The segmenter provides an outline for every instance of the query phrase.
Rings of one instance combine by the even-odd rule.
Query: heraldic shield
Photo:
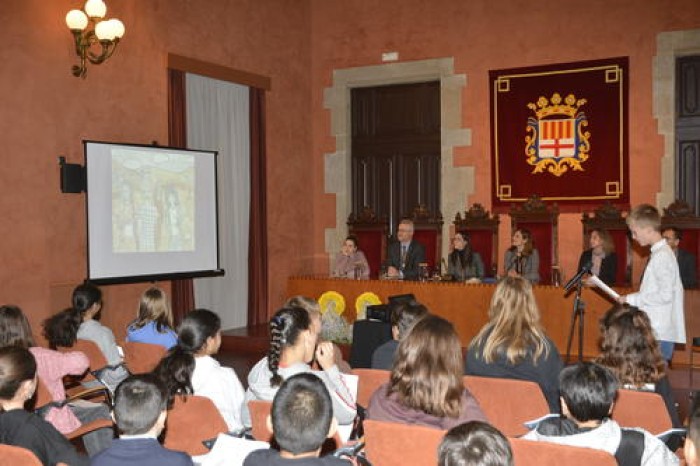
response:
[[[584,171],[582,164],[589,158],[590,144],[590,133],[584,130],[589,125],[585,113],[579,112],[579,108],[586,103],[586,99],[576,99],[573,94],[567,95],[563,102],[560,94],[554,93],[550,99],[541,96],[536,103],[528,103],[527,107],[534,111],[535,116],[528,117],[525,140],[526,144],[525,149],[528,164],[534,166],[532,173],[542,173],[547,172],[559,177],[566,173],[570,168],[575,171]]]

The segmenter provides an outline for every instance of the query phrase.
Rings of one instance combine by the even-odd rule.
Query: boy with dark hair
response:
[[[540,423],[537,428],[524,436],[524,439],[545,441],[567,445],[599,449],[614,455],[619,465],[678,465],[678,457],[671,452],[661,440],[641,429],[623,429],[613,420],[608,418],[612,411],[618,387],[617,380],[609,369],[594,363],[581,363],[564,368],[560,374],[560,386],[562,411],[565,418],[547,419]]]
[[[399,342],[409,331],[413,324],[429,313],[428,309],[423,305],[414,301],[397,304],[392,311],[391,318],[392,339],[377,347],[372,355],[371,368],[375,369],[390,370],[393,364],[393,359],[398,347]]]
[[[301,373],[286,379],[282,384],[273,400],[271,415],[268,419],[268,426],[280,448],[280,452],[273,449],[253,451],[245,460],[242,466],[273,466],[284,465],[307,466],[347,466],[349,462],[331,456],[319,457],[321,447],[325,440],[335,434],[337,423],[332,414],[332,401],[324,383],[316,376],[310,373]]]
[[[130,466],[193,466],[192,459],[185,453],[166,449],[159,444],[157,439],[164,427],[166,418],[167,392],[161,381],[151,374],[133,375],[121,383],[116,390],[113,417],[120,431],[120,438],[113,441],[110,447],[92,458],[91,466],[120,466],[126,464]]]
[[[686,339],[684,317],[684,292],[677,261],[673,252],[661,234],[661,222],[658,210],[651,205],[641,204],[633,209],[627,217],[626,221],[635,241],[642,247],[650,246],[651,253],[647,264],[643,272],[639,291],[618,298],[620,303],[628,303],[639,308],[648,314],[663,357],[666,361],[671,361],[675,343],[685,343]]]
[[[438,466],[514,466],[512,450],[508,441],[504,435],[494,427],[484,422],[478,421],[472,421],[454,427],[447,432],[438,449]]]

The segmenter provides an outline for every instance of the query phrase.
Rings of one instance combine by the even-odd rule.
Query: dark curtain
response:
[[[265,91],[261,89],[250,87],[250,111],[251,187],[249,230],[249,259],[248,325],[252,326],[268,322],[268,305],[267,226],[266,203],[266,162],[265,129]]]
[[[169,145],[173,147],[183,148],[187,148],[186,101],[185,73],[177,70],[169,69],[168,103]],[[172,306],[175,324],[179,324],[186,313],[195,308],[193,284],[192,279],[171,280]]]

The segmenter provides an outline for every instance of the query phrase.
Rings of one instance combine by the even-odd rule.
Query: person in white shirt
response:
[[[639,308],[648,314],[663,357],[667,361],[671,360],[675,343],[686,343],[684,316],[684,292],[677,260],[672,250],[663,237],[660,230],[661,225],[659,212],[654,206],[643,204],[634,208],[627,217],[627,223],[634,239],[641,246],[651,246],[651,255],[643,273],[639,291],[618,298],[620,303],[628,303]]]
[[[245,390],[233,369],[221,366],[212,356],[217,353],[221,344],[221,320],[214,312],[204,309],[196,309],[187,314],[178,330],[178,343],[156,367],[155,372],[168,388],[169,396],[192,394],[209,398],[218,409],[231,432],[240,431],[243,427],[241,412]]]

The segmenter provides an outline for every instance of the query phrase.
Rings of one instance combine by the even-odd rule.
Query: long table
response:
[[[301,295],[319,298],[324,292],[334,291],[343,296],[347,307],[343,315],[350,323],[356,319],[356,300],[362,293],[373,292],[385,303],[389,296],[411,293],[432,312],[451,321],[459,334],[462,344],[466,347],[482,326],[488,322],[487,311],[496,285],[441,282],[417,282],[386,280],[350,280],[308,276],[288,278],[287,296]],[[534,292],[546,333],[553,340],[564,358],[570,329],[573,311],[574,291],[566,295],[561,287],[547,286],[534,286]],[[597,290],[585,288],[582,293],[582,299],[585,305],[584,318],[584,356],[589,359],[599,354],[598,344],[599,336],[598,322],[613,303]],[[685,294],[687,345],[676,345],[673,364],[688,364],[692,338],[700,335],[700,318],[696,311],[700,302],[700,290],[687,290]],[[578,355],[578,328],[576,326],[572,348],[572,360]],[[616,288],[620,294],[630,293],[630,289]]]

